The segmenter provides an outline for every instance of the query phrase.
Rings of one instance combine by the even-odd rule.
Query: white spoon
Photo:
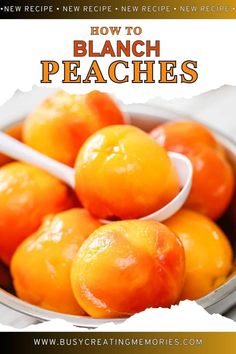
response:
[[[35,150],[0,131],[0,152],[16,160],[19,160],[31,164],[44,170],[61,180],[74,189],[75,187],[74,169],[67,166]],[[178,174],[181,189],[177,196],[173,200],[157,211],[140,219],[147,220],[151,219],[159,221],[164,221],[177,212],[184,204],[189,194],[192,183],[192,165],[189,159],[183,155],[178,153],[170,152],[168,154]],[[109,222],[108,220],[104,222]]]

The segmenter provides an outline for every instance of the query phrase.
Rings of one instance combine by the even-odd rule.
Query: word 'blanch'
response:
[[[96,60],[63,60],[60,64],[56,61],[48,60],[41,61],[42,69],[42,78],[41,83],[51,83],[56,74],[60,73],[63,77],[61,81],[64,83],[106,83],[109,81],[120,84],[129,82],[136,83],[192,83],[196,81],[198,77],[197,68],[197,61],[191,60],[186,60],[180,63],[175,60],[158,60],[155,58],[160,57],[160,41],[157,40],[153,42],[149,40],[145,41],[140,40],[132,41],[124,41],[117,40],[114,45],[107,39],[100,48],[94,45],[94,41],[74,40],[73,51],[74,58],[96,58]],[[106,61],[101,60],[102,57],[114,58],[118,59],[111,62],[106,59]],[[125,58],[142,58],[143,60],[128,60]]]

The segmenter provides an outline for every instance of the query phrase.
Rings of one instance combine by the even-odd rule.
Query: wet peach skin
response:
[[[92,214],[99,218],[124,219],[129,219],[142,217],[154,212],[161,208],[174,198],[178,193],[180,189],[178,176],[166,151],[147,134],[141,130],[133,126],[127,125],[117,125],[104,128],[100,130],[89,138],[82,147],[78,155],[75,166],[76,182],[76,192],[79,199],[85,208],[89,210]]]
[[[148,307],[169,306],[181,299],[196,299],[206,294],[225,281],[232,272],[232,249],[226,237],[217,225],[199,213],[184,209],[165,222],[168,228],[158,222],[133,220],[117,222],[97,228],[102,224],[94,218],[133,219],[152,213],[166,204],[180,191],[178,178],[164,148],[186,154],[191,160],[194,168],[193,185],[187,205],[215,219],[222,215],[230,201],[234,185],[232,170],[226,159],[224,151],[207,128],[192,122],[175,122],[162,125],[151,133],[158,143],[138,128],[124,125],[124,116],[108,95],[96,92],[85,95],[69,95],[63,92],[58,92],[44,102],[28,117],[24,126],[24,141],[36,149],[60,161],[72,166],[79,151],[76,163],[76,193],[82,203],[92,214],[85,210],[76,209],[60,212],[77,205],[72,191],[57,179],[36,168],[17,162],[8,164],[0,169],[0,258],[8,265],[14,251],[19,246],[12,260],[11,269],[17,294],[22,299],[45,308],[64,313],[82,315],[86,313],[94,317],[123,317],[143,310]],[[20,140],[21,128],[8,132]],[[0,156],[0,165],[9,162],[8,158]],[[186,272],[184,268],[184,258],[186,258]],[[99,129],[110,124],[114,126]]]
[[[108,125],[125,123],[125,119],[123,114],[117,105],[109,95],[98,91],[94,91],[84,95],[72,95],[62,91],[58,91],[40,104],[26,119],[23,129],[23,140],[26,144],[43,153],[63,163],[73,166],[78,152],[81,146],[90,135],[100,129]]]
[[[207,294],[223,283],[222,279],[226,280],[228,276],[233,269],[233,250],[226,236],[220,228],[211,220],[207,217],[199,213],[186,209],[182,209],[164,223],[180,238],[184,246],[186,263],[186,270],[185,281],[182,294],[181,295],[181,299],[186,299],[195,300]]]
[[[181,299],[197,299],[205,295],[224,282],[233,271],[232,250],[227,238],[217,225],[208,218],[191,210],[183,209],[164,223],[169,227],[155,221],[147,221],[133,220],[116,222],[100,227],[101,223],[90,216],[86,210],[80,209],[73,209],[54,216],[47,217],[39,230],[23,242],[14,255],[11,265],[11,270],[17,295],[28,302],[59,312],[82,315],[86,313],[94,317],[124,317],[143,310],[148,307],[167,307]]]
[[[70,270],[72,261],[84,240],[97,228],[102,224],[99,221],[91,217],[87,211],[83,209],[72,209],[55,215],[47,216],[39,229],[19,246],[13,257],[11,264],[11,272],[14,280],[14,284],[17,295],[24,300],[47,309],[59,312],[77,315],[84,315],[85,313],[75,300],[70,283]]]
[[[77,202],[73,193],[66,185],[47,173],[35,167],[19,162],[12,162],[0,168],[0,258],[4,263],[8,265],[14,252],[19,244],[28,236],[35,232],[40,225],[43,219],[47,214],[54,213],[73,207]]]
[[[187,206],[206,215],[215,220],[219,218],[225,211],[228,207],[233,195],[234,187],[234,177],[232,169],[225,156],[223,148],[218,144],[213,135],[207,128],[198,123],[189,121],[177,121],[163,124],[154,129],[150,135],[160,144],[168,150],[182,153],[189,157],[192,163],[193,169],[193,185],[188,199],[186,205]]]
[[[177,302],[182,289],[184,277],[184,251],[181,243],[174,233],[160,223],[153,221],[130,220],[116,222],[100,227],[85,240],[75,258],[71,270],[71,282],[74,294],[81,307],[92,317],[121,317],[128,316],[141,311],[148,307],[167,307]]]

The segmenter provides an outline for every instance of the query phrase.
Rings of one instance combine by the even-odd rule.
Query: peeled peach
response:
[[[81,146],[90,135],[100,129],[108,125],[124,123],[124,117],[117,105],[109,95],[98,91],[94,91],[84,95],[72,95],[62,91],[58,91],[47,99],[28,116],[24,124],[23,135],[24,142],[35,149],[63,163],[73,166],[78,152]]]
[[[72,292],[70,281],[70,276],[71,264],[76,254],[84,240],[97,228],[102,224],[98,221],[91,217],[87,211],[83,209],[72,209],[64,212],[46,217],[42,225],[33,235],[28,238],[19,246],[12,259],[11,266],[11,272],[13,277],[14,285],[17,295],[22,299],[33,304],[47,309],[69,314],[81,315],[85,314],[81,307],[77,303]]]
[[[180,299],[186,299],[195,300],[209,293],[217,287],[222,278],[226,278],[231,270],[232,266],[233,251],[229,242],[226,236],[220,228],[215,223],[205,216],[193,211],[186,209],[182,209],[176,214],[166,221],[165,220],[165,225],[169,227],[181,240],[185,250],[186,266],[186,271],[185,282],[182,294]]]
[[[138,218],[154,212],[162,207],[175,197],[179,191],[179,183],[177,174],[166,151],[147,134],[139,129],[135,127],[127,125],[119,125],[104,128],[93,135],[87,140],[79,152],[75,167],[76,175],[76,192],[84,207],[88,209],[94,215],[101,218],[125,219]]]
[[[165,146],[168,150],[177,152],[182,153],[186,153],[190,151],[195,146],[199,145],[199,143],[218,150],[218,144],[215,138],[208,128],[207,128],[201,124],[194,121],[182,120],[165,123],[160,125],[151,131],[151,134],[155,140],[163,146]]]
[[[155,221],[128,220],[116,222],[100,227],[85,240],[74,260],[71,270],[71,281],[74,294],[81,307],[91,316],[99,318],[120,317],[128,316],[150,307],[168,307],[178,301],[182,288],[184,277],[184,253],[182,244],[176,236],[165,226]]]
[[[20,141],[22,140],[22,123],[19,123],[14,126],[6,130],[5,133],[16,139]],[[9,157],[5,155],[0,153],[0,167],[12,161],[13,160]]]
[[[207,128],[198,123],[189,121],[177,121],[160,125],[151,132],[152,137],[160,144],[168,150],[183,153],[191,160],[193,168],[193,181],[192,188],[186,206],[202,213],[214,220],[219,218],[227,209],[232,198],[234,189],[234,177],[232,169],[229,163],[226,159],[225,154],[221,146],[218,144],[213,135]]]
[[[200,212],[214,220],[219,219],[229,206],[233,196],[235,181],[233,170],[227,160],[210,148],[206,147],[197,148],[199,149],[195,149],[189,157],[193,166],[193,178],[191,191],[186,203],[186,206],[192,209]]]
[[[44,216],[50,213],[54,213],[71,208],[74,204],[74,198],[71,190],[57,179],[42,170],[26,164],[18,162],[12,162],[0,168],[0,258],[4,263],[9,264],[12,255],[17,247],[24,239],[35,231],[40,225]]]

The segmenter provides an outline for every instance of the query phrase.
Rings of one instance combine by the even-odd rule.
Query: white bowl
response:
[[[14,310],[31,317],[40,321],[48,320],[58,318],[63,319],[77,326],[81,327],[94,328],[100,325],[111,321],[117,323],[121,322],[125,319],[96,319],[84,316],[76,316],[68,315],[46,310],[23,301],[11,294],[1,289],[0,290],[0,303]],[[4,129],[17,122],[22,121],[27,114],[43,99],[55,90],[47,90],[38,88],[28,93],[17,93],[7,104],[0,108],[0,128]],[[123,105],[122,108],[129,117],[131,123],[145,130],[149,131],[158,124],[170,120],[189,118],[189,117],[181,115],[173,111],[159,108],[153,106],[141,104],[134,104],[130,105]],[[234,305],[236,305],[236,275],[234,277],[212,292],[198,300],[197,303],[204,307],[210,313],[222,313]],[[236,144],[228,138],[218,132],[215,132],[216,137],[224,146],[228,152],[232,163],[236,171]]]

